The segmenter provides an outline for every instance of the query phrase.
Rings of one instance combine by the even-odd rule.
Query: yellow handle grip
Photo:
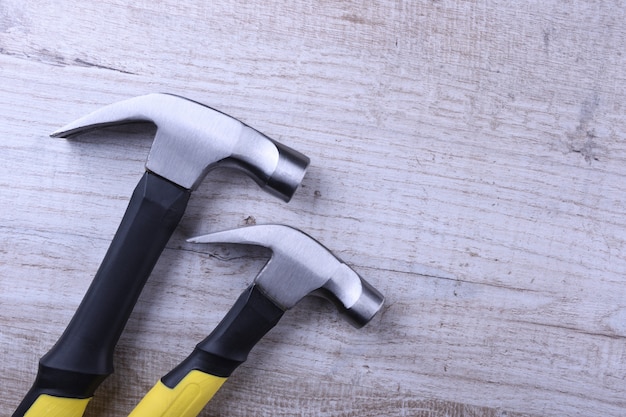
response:
[[[88,403],[91,398],[81,399],[57,397],[45,394],[41,394],[24,415],[24,417],[80,417],[83,415]]]
[[[227,378],[219,377],[196,370],[192,370],[173,388],[169,388],[160,381],[152,388],[130,414],[129,417],[196,417],[213,396],[220,388]]]

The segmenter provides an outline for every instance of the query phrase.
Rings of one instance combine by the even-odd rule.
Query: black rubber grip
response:
[[[285,312],[269,299],[253,284],[241,295],[227,314],[208,337],[198,344],[192,353],[188,357],[169,373],[160,380],[170,388],[174,388],[190,371],[195,370],[221,377],[227,377],[242,363],[246,360],[249,353],[259,340],[276,325]]]
[[[27,410],[31,404],[24,404],[30,396],[32,402],[40,393],[75,398],[89,398],[105,378],[113,372],[113,355],[115,347],[138,298],[154,266],[185,211],[191,192],[147,171],[135,189],[125,214],[101,265],[81,303],[64,333],[50,351],[41,358],[39,372],[34,386],[13,416],[21,416],[20,410]],[[55,387],[55,380],[60,380],[59,386]]]

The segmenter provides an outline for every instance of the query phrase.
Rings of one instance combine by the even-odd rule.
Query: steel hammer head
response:
[[[196,102],[178,96],[166,94],[148,94],[108,105],[71,123],[52,133],[52,137],[66,137],[101,127],[134,122],[153,122],[158,128],[145,168],[187,189],[196,189],[207,173],[218,165],[230,165],[244,170],[266,191],[288,202],[302,180],[310,160],[300,153],[273,140],[230,116]]]
[[[267,297],[284,310],[290,309],[304,297],[310,294],[320,295],[334,302],[355,327],[361,327],[369,322],[382,306],[385,298],[378,291],[316,240],[299,230],[283,225],[258,225],[219,232],[193,238],[187,241],[198,243],[232,243],[256,245],[270,248],[273,255],[255,279],[255,283]]]

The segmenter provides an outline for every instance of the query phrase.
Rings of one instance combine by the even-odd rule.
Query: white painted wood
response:
[[[626,408],[626,278],[624,188],[626,173],[626,56],[624,2],[390,1],[366,5],[361,2],[235,2],[171,1],[36,2],[4,0],[0,3],[0,358],[0,415],[10,415],[34,380],[38,360],[59,337],[81,299],[119,223],[150,146],[151,130],[120,128],[87,135],[73,141],[48,139],[48,132],[102,105],[155,90],[178,93],[220,109],[310,156],[313,163],[300,189],[289,205],[271,198],[242,175],[216,170],[192,197],[189,209],[153,273],[123,335],[116,354],[116,373],[105,381],[87,410],[89,416],[125,416],[157,379],[182,359],[214,326],[268,258],[265,251],[227,246],[197,246],[185,242],[186,237],[250,223],[288,223],[314,235],[388,296],[385,308],[364,330],[354,330],[323,301],[308,299],[286,316],[233,375],[202,415],[404,416],[623,416]]]

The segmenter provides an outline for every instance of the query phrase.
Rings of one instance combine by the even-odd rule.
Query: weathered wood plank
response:
[[[153,131],[149,128],[111,129],[70,141],[48,139],[49,131],[106,103],[156,90],[181,94],[223,110],[312,157],[313,163],[298,193],[288,205],[269,198],[244,176],[216,170],[193,196],[187,213],[153,273],[122,338],[116,356],[116,374],[103,383],[87,415],[122,416],[214,326],[268,257],[266,251],[228,246],[193,246],[186,237],[249,223],[289,223],[313,234],[386,294],[388,306],[365,330],[352,330],[324,301],[306,300],[266,337],[201,415],[409,415],[422,416],[623,415],[626,366],[626,267],[623,181],[626,176],[626,96],[624,4],[597,2],[383,2],[365,7],[358,2],[267,4],[256,2],[103,2],[87,5],[6,0],[0,3],[0,234],[0,366],[3,376],[0,414],[10,414],[33,381],[38,358],[52,346],[71,317],[100,262],[141,172]]]

